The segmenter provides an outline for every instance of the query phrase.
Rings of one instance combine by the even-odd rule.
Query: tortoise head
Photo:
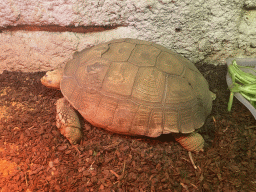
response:
[[[49,71],[41,78],[41,83],[47,87],[51,88],[60,89],[60,82],[62,78],[63,74],[63,69],[55,69],[57,70]]]

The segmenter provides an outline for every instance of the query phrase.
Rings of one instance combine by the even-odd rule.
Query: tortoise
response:
[[[195,66],[191,62],[180,55],[164,47],[154,43],[142,40],[126,38],[114,40],[91,47],[75,53],[72,59],[66,63],[65,67],[47,72],[45,76],[41,78],[42,84],[48,87],[60,89],[64,97],[58,100],[56,105],[57,115],[57,120],[56,125],[71,144],[77,144],[82,138],[82,134],[81,127],[77,113],[78,112],[90,123],[94,126],[102,128],[118,134],[133,135],[138,135],[152,137],[157,137],[163,134],[168,134],[173,133],[174,138],[187,150],[197,152],[203,150],[204,144],[204,139],[196,130],[203,126],[206,118],[211,113],[212,107],[213,94],[209,89],[207,81]]]

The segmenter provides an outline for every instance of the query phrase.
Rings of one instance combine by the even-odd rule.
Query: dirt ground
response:
[[[216,66],[197,64],[198,68],[209,82],[211,90],[217,94],[217,98],[213,103],[213,109],[205,124],[200,130],[206,142],[205,151],[198,154],[192,154],[197,170],[193,167],[187,152],[179,144],[175,142],[171,135],[165,135],[155,139],[143,137],[134,137],[119,135],[91,126],[85,122],[83,131],[84,137],[80,145],[73,146],[60,134],[55,125],[55,101],[62,96],[60,91],[46,88],[39,82],[44,73],[3,72],[0,77],[0,192],[24,191],[28,192],[41,191],[67,191],[71,192],[98,191],[122,192],[127,191],[141,192],[154,191],[180,191],[184,192],[203,191],[242,191],[256,191],[256,125],[255,120],[248,110],[234,98],[232,112],[227,112],[227,106],[229,95],[225,79],[226,71],[226,66]]]

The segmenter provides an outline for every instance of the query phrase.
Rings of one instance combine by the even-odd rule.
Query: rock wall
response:
[[[171,49],[185,56],[193,62],[203,61],[212,64],[224,64],[227,57],[255,57],[256,53],[256,4],[255,0],[131,0],[127,1],[107,0],[25,0],[21,1],[9,0],[2,0],[0,4],[0,73],[4,70],[39,71],[52,69],[64,64],[67,60],[71,58],[73,52],[78,51],[96,44],[114,39],[128,37],[152,41]]]

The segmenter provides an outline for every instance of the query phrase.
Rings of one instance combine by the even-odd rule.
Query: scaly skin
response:
[[[193,132],[189,134],[173,134],[176,141],[180,143],[180,145],[184,147],[186,150],[198,153],[198,152],[203,151],[204,145],[204,140],[202,136],[199,133]]]

